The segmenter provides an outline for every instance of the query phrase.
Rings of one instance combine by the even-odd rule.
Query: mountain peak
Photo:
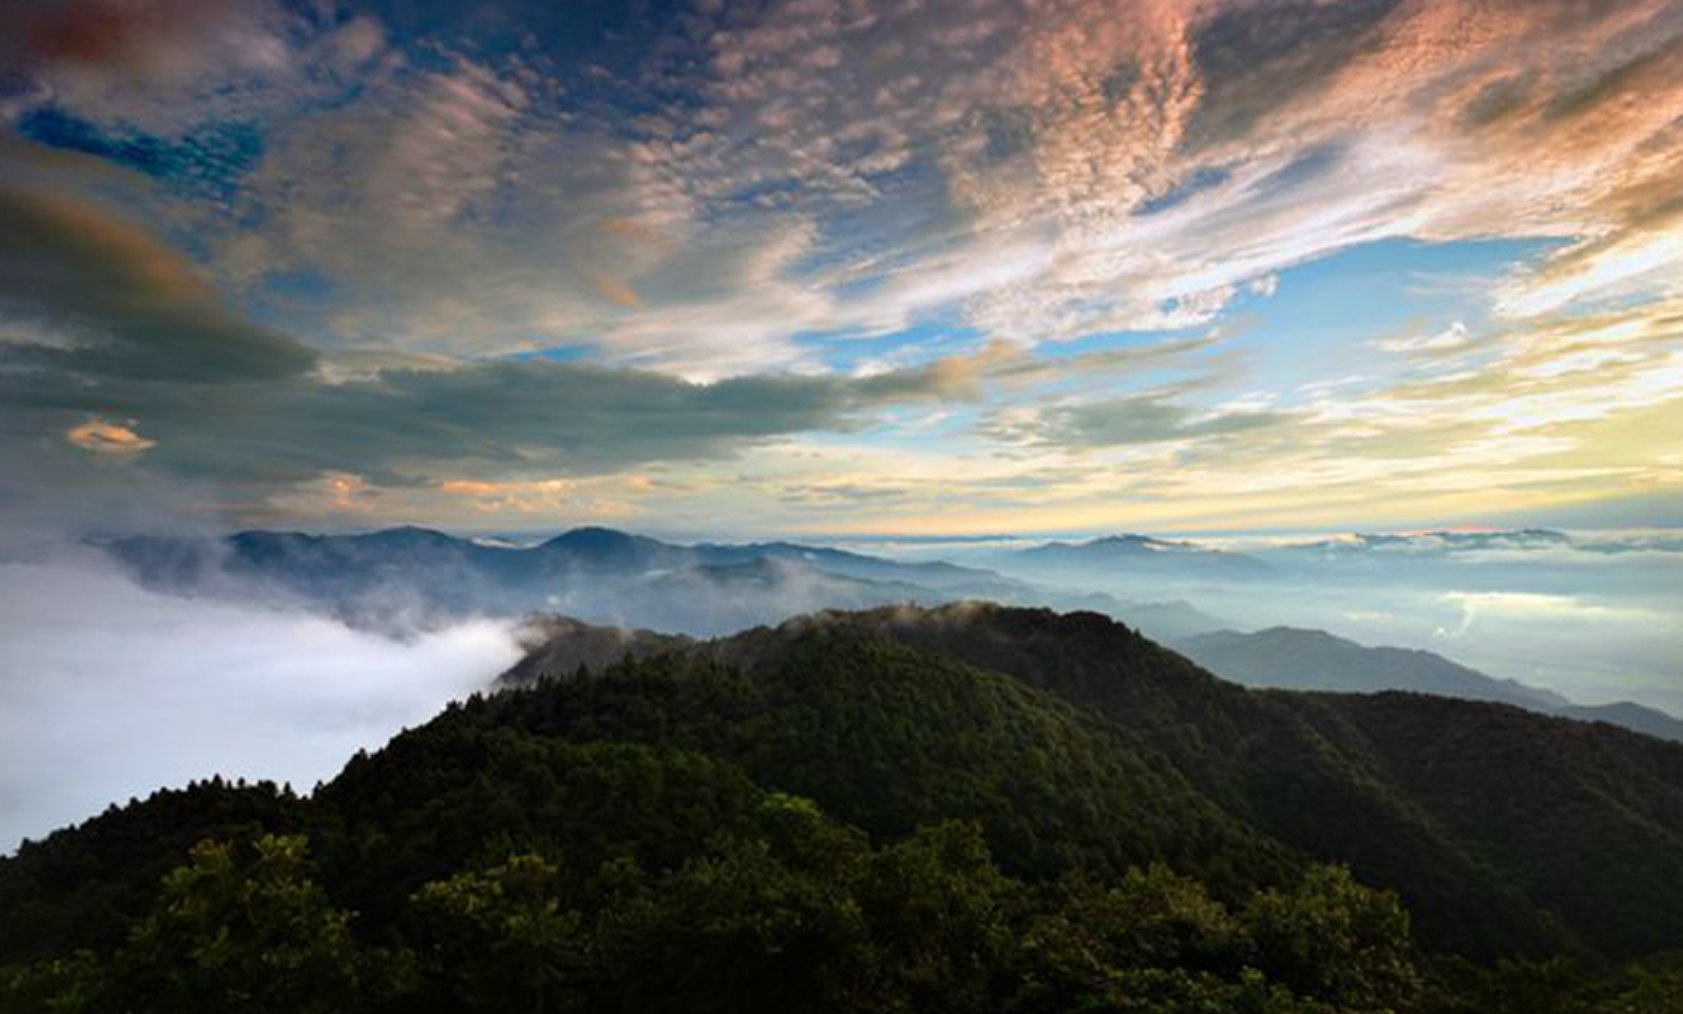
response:
[[[463,541],[439,530],[413,525],[404,525],[352,536],[360,541],[392,545],[453,544]]]
[[[1258,641],[1268,641],[1285,644],[1294,644],[1351,647],[1361,647],[1358,643],[1321,629],[1298,627],[1286,625],[1276,625],[1256,631],[1250,637]]]
[[[561,533],[546,541],[543,545],[592,545],[623,544],[643,538],[621,530],[600,526],[580,526]]]
[[[654,539],[616,529],[598,526],[584,526],[568,530],[542,543],[538,548],[549,550],[563,550],[586,555],[598,555],[619,554],[669,548],[666,544]]]

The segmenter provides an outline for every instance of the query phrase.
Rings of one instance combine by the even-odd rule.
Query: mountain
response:
[[[1219,676],[1253,687],[1369,693],[1391,689],[1474,700],[1508,703],[1542,713],[1588,721],[1601,721],[1683,743],[1683,722],[1663,712],[1630,702],[1593,706],[1578,705],[1558,693],[1506,679],[1497,679],[1424,650],[1365,646],[1320,630],[1278,627],[1250,633],[1223,631],[1204,633],[1173,642],[1176,649]]]
[[[697,642],[689,637],[659,633],[650,630],[592,625],[567,617],[550,615],[533,617],[521,628],[521,641],[527,651],[516,664],[498,678],[499,684],[528,685],[542,680],[571,676],[579,670],[601,671],[628,659],[640,659],[689,648]]]
[[[1082,610],[1101,613],[1126,623],[1155,640],[1169,642],[1225,628],[1223,621],[1183,600],[1149,603],[1120,602],[1108,596],[1094,596],[1089,601],[1073,595],[1046,604],[1065,611]]]
[[[1683,794],[1683,750],[1615,729],[1558,721],[1503,706],[1388,693],[1371,696],[1250,692],[1215,678],[1181,657],[1100,616],[962,604],[930,610],[906,608],[814,616],[693,648],[720,663],[757,672],[785,657],[786,646],[806,636],[842,635],[887,640],[927,655],[1003,673],[1105,717],[1170,766],[1196,792],[1259,833],[1313,857],[1349,862],[1362,878],[1400,890],[1423,933],[1441,943],[1476,950],[1497,938],[1525,948],[1564,943],[1556,920],[1570,909],[1574,940],[1591,925],[1596,947],[1635,948],[1616,896],[1587,889],[1580,878],[1591,876],[1573,858],[1583,832],[1611,843],[1636,834],[1643,878],[1667,876],[1666,842],[1683,842]],[[1455,785],[1421,783],[1413,749],[1465,770]],[[1504,755],[1524,756],[1546,774],[1528,782],[1500,774]],[[1397,746],[1396,716],[1409,718],[1411,747]],[[1656,805],[1670,814],[1659,827],[1635,814],[1655,812]],[[1577,813],[1579,824],[1562,827],[1550,813]],[[1497,812],[1481,813],[1493,796],[1505,800]],[[1497,770],[1478,776],[1473,769],[1488,761]],[[1667,759],[1652,771],[1650,754]],[[1682,915],[1670,930],[1683,934]]]
[[[1501,702],[1543,711],[1573,703],[1557,693],[1489,676],[1424,650],[1365,646],[1320,630],[1285,627],[1274,627],[1248,634],[1230,630],[1205,633],[1174,642],[1173,647],[1212,672],[1247,686],[1367,693],[1385,690],[1399,690],[1476,700]]]
[[[1162,540],[1137,534],[1127,534],[1100,538],[1080,543],[1056,542],[1013,552],[1001,560],[1002,565],[1030,572],[1098,573],[1114,576],[1161,576],[1188,578],[1254,579],[1268,576],[1271,569],[1265,562],[1243,554],[1208,548],[1191,542]]]
[[[1602,722],[1632,730],[1659,738],[1683,742],[1683,721],[1664,711],[1632,702],[1623,701],[1600,705],[1570,705],[1546,709],[1547,713],[1588,722]]]
[[[816,547],[784,542],[738,544],[699,544],[693,548],[696,556],[707,563],[724,565],[762,560],[782,561],[819,569],[828,573],[861,580],[903,582],[931,589],[974,595],[1012,582],[993,572],[938,561],[906,563],[827,547]]]
[[[1508,1009],[1446,994],[1488,973],[1487,995],[1510,995],[1513,976],[1561,976],[1566,965],[1505,965],[1487,972],[1414,955],[1640,957],[1683,946],[1683,745],[1496,704],[1396,693],[1364,695],[1245,690],[1102,616],[968,604],[818,614],[704,643],[556,621],[526,662],[530,684],[459,704],[348,766],[310,796],[213,780],[122,806],[0,859],[0,1009],[221,1009],[241,990],[293,989],[274,1009],[399,1010],[941,1011],[1250,1010],[1287,1014]]]
[[[353,625],[400,634],[473,616],[519,616],[532,612],[565,613],[593,622],[712,636],[827,608],[855,609],[904,602],[931,604],[970,598],[1071,609],[1086,608],[1125,618],[1163,638],[1181,637],[1229,625],[1183,602],[1131,603],[1099,593],[1071,593],[1002,576],[996,572],[939,562],[908,563],[828,548],[782,542],[681,545],[602,527],[576,528],[532,547],[485,544],[426,529],[406,527],[358,535],[334,536],[248,531],[224,539],[135,537],[104,543],[106,551],[146,586],[173,593],[233,599],[276,598],[320,608]]]
[[[1293,553],[1337,557],[1376,553],[1399,555],[1437,556],[1480,551],[1528,551],[1576,546],[1576,541],[1568,534],[1548,529],[1519,529],[1515,530],[1483,532],[1437,531],[1400,534],[1355,533],[1328,539],[1289,544],[1280,548]]]
[[[561,534],[537,546],[537,552],[567,568],[596,572],[642,572],[693,565],[697,556],[681,547],[646,537],[600,527],[582,527]],[[521,552],[512,549],[505,552]]]

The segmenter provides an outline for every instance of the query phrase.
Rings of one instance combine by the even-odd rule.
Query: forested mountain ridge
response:
[[[1424,936],[1456,950],[1494,953],[1494,940],[1521,951],[1583,945],[1621,955],[1666,948],[1683,933],[1683,748],[1611,728],[1550,719],[1513,708],[1395,693],[1367,696],[1248,691],[1218,678],[1125,626],[1098,615],[965,603],[929,609],[894,607],[861,612],[816,614],[699,646],[709,656],[755,671],[817,633],[879,636],[923,652],[1018,678],[1106,718],[1169,764],[1197,792],[1259,832],[1315,858],[1349,863],[1361,878],[1400,890]],[[1441,752],[1440,763],[1457,763],[1461,774],[1449,783],[1419,782],[1409,756],[1394,749],[1396,728],[1415,728],[1414,749]],[[1585,825],[1630,849],[1630,862],[1616,871],[1581,863]],[[1527,774],[1549,769],[1559,777],[1509,777],[1506,755],[1533,754]],[[1663,905],[1633,925],[1626,916],[1631,893]],[[1435,716],[1433,723],[1403,722],[1415,713]],[[1593,886],[1609,873],[1624,883]],[[1479,826],[1480,814],[1501,827]]]
[[[115,809],[0,862],[0,1010],[902,1010],[907,1011],[1240,1010],[1279,1014],[1497,1011],[1515,967],[1478,970],[1426,956],[1575,953],[1588,962],[1651,955],[1683,944],[1676,863],[1683,816],[1683,748],[1601,727],[1551,720],[1510,708],[1393,694],[1368,697],[1251,691],[1221,681],[1127,628],[1093,614],[969,606],[822,614],[712,642],[656,641],[608,666],[598,630],[559,623],[556,639],[586,638],[589,651],[542,646],[532,656],[571,661],[565,674],[530,666],[533,685],[469,700],[351,764],[306,800],[274,788],[207,783]],[[1615,977],[1584,992],[1585,1003],[1620,1003],[1643,984]],[[226,998],[258,981],[283,992],[231,1005]]]

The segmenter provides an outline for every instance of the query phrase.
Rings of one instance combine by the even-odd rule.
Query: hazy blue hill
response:
[[[1661,710],[1632,702],[1617,702],[1603,705],[1568,705],[1549,709],[1550,713],[1565,717],[1591,722],[1602,722],[1660,738],[1683,742],[1683,721]]]
[[[582,527],[563,533],[539,545],[534,551],[547,558],[562,561],[564,566],[583,570],[634,573],[692,565],[698,562],[697,555],[683,547],[675,546],[655,539],[601,527]]]
[[[823,608],[859,609],[897,603],[934,603],[951,600],[950,594],[901,581],[863,579],[841,575],[802,563],[778,559],[753,558],[743,562],[697,566],[656,575],[617,596],[617,609],[632,620],[703,636],[715,636],[782,620],[791,615]],[[682,623],[660,622],[676,615]]]
[[[1572,536],[1559,531],[1533,528],[1490,532],[1435,531],[1401,534],[1381,534],[1357,533],[1336,538],[1289,544],[1279,548],[1288,553],[1337,557],[1349,557],[1378,553],[1394,556],[1409,555],[1425,556],[1496,550],[1535,550],[1575,546]]]
[[[1629,702],[1582,706],[1553,691],[1487,675],[1428,651],[1390,647],[1370,647],[1318,630],[1278,627],[1250,633],[1227,630],[1200,634],[1174,642],[1174,647],[1212,672],[1251,687],[1367,693],[1394,690],[1512,704],[1538,712],[1585,721],[1605,722],[1650,735],[1683,742],[1683,722],[1661,711]]]
[[[1196,578],[1254,579],[1268,576],[1272,569],[1261,560],[1239,553],[1214,549],[1188,542],[1163,540],[1136,534],[1125,534],[1076,543],[1056,542],[1013,552],[1006,558],[1009,566],[1037,572],[1106,573],[1145,575],[1160,574],[1173,577]]]
[[[968,598],[1096,610],[1121,616],[1161,637],[1175,638],[1228,625],[1186,603],[1131,603],[1098,593],[1068,592],[944,562],[902,562],[839,550],[784,542],[685,546],[603,527],[576,528],[532,547],[486,544],[427,529],[408,527],[358,535],[326,536],[250,530],[224,539],[137,537],[104,544],[110,554],[150,587],[178,594],[211,595],[227,599],[278,597],[319,607],[354,625],[400,633],[474,616],[518,616],[531,612],[560,612],[594,622],[711,636],[826,608],[857,609],[898,602],[930,604]]]
[[[961,566],[944,562],[899,562],[828,547],[816,547],[784,542],[733,544],[701,544],[694,547],[695,554],[706,563],[727,564],[766,560],[786,561],[817,568],[836,575],[876,581],[890,580],[912,583],[928,588],[964,592],[978,588],[1026,587],[989,570]]]
[[[1320,630],[1275,626],[1248,634],[1229,630],[1197,635],[1174,643],[1175,648],[1212,672],[1245,685],[1291,689],[1368,692],[1387,690],[1405,690],[1478,700],[1499,701],[1537,709],[1568,705],[1572,702],[1558,694],[1512,681],[1496,679],[1425,650],[1365,646]]]
[[[1120,602],[1107,596],[1095,596],[1096,601],[1082,601],[1075,596],[1068,596],[1069,601],[1047,602],[1050,607],[1061,609],[1081,609],[1098,612],[1120,620],[1158,641],[1167,642],[1228,627],[1228,623],[1221,618],[1206,612],[1183,600],[1144,603]]]

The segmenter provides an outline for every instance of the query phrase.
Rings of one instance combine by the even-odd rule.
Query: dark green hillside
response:
[[[315,813],[310,803],[273,784],[233,785],[215,778],[180,790],[159,790],[145,800],[115,807],[74,827],[60,830],[40,842],[25,842],[14,856],[0,859],[0,955],[9,958],[49,955],[81,947],[105,947],[122,940],[125,923],[139,914],[149,902],[157,881],[182,861],[193,844],[207,838],[249,837],[255,833],[302,830]]]
[[[1396,888],[1410,907],[1423,940],[1443,949],[1486,955],[1579,947],[1623,957],[1683,942],[1683,905],[1672,904],[1683,882],[1683,748],[1613,728],[1548,718],[1505,706],[1404,695],[1359,696],[1250,691],[1214,678],[1180,656],[1101,616],[967,604],[933,610],[880,610],[795,621],[784,630],[818,622],[874,631],[924,651],[1005,672],[1092,708],[1154,747],[1206,796],[1255,827],[1317,859],[1347,862],[1362,879]],[[762,630],[727,643],[724,649],[751,655],[782,634]],[[1622,855],[1618,863],[1585,862],[1585,855]]]
[[[1557,915],[1563,924],[1606,953],[1632,955],[1675,947],[1683,932],[1683,751],[1677,745],[1605,725],[1545,719],[1514,707],[1454,701],[1422,695],[1391,693],[1324,698],[1321,716],[1305,707],[1312,720],[1354,725],[1394,785],[1507,882]]]
[[[1683,948],[1681,748],[1613,729],[1437,698],[1256,693],[1222,682],[1130,630],[1095,615],[968,606],[824,615],[711,643],[641,641],[642,657],[588,673],[601,632],[566,624],[532,659],[572,661],[570,673],[458,705],[348,767],[306,800],[274,788],[205,783],[114,810],[0,861],[0,1011],[279,1011],[1066,1012],[1373,1014],[1547,1011],[1662,1014],[1683,980],[1674,965],[1626,974],[1607,962]],[[1564,953],[1575,962],[1483,964],[1495,956]]]
[[[732,663],[676,654],[617,669],[612,679],[551,681],[527,693],[505,694],[459,716],[574,740],[632,741],[674,745],[732,759],[767,786],[813,798],[827,811],[876,835],[898,836],[931,821],[958,818],[980,821],[998,858],[1014,871],[1047,876],[1080,867],[1108,871],[1160,858],[1212,876],[1233,868],[1250,871],[1249,882],[1278,876],[1284,852],[1212,805],[1140,738],[1065,701],[1009,677],[930,656],[866,631],[819,627],[795,629],[745,673]]]

